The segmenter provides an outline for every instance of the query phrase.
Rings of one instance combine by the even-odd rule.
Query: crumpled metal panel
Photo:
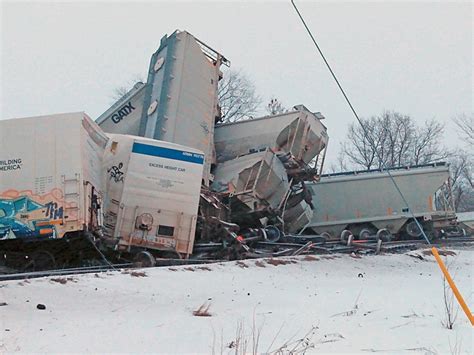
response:
[[[278,208],[284,198],[289,186],[288,180],[285,168],[276,155],[270,149],[263,152],[259,152],[251,154],[225,162],[218,165],[215,171],[214,183],[212,185],[213,190],[215,191],[232,193],[252,210],[265,206],[268,206],[274,209]]]
[[[283,215],[283,219],[285,223],[285,231],[291,233],[295,233],[299,231],[309,224],[311,220],[313,215],[313,211],[308,203],[303,200],[297,204],[290,208],[284,210]]]
[[[326,147],[328,140],[326,127],[321,123],[322,115],[318,113],[312,113],[302,105],[298,105],[291,112],[244,121],[220,125],[215,128],[215,141],[217,162],[223,162],[244,155],[270,148],[279,154],[285,154],[290,153],[293,158],[304,163],[308,163]]]

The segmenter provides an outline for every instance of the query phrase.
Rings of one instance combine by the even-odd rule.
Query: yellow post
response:
[[[449,273],[436,248],[433,246],[431,250],[440,268],[452,290],[458,302],[473,326],[474,326],[474,317],[456,286]]]

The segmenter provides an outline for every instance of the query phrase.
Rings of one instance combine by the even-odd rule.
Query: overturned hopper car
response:
[[[295,105],[293,110],[281,114],[216,126],[215,138],[217,165],[214,171],[215,178],[211,187],[216,191],[229,194],[234,212],[233,221],[239,224],[257,225],[263,218],[277,216],[285,232],[296,233],[311,221],[312,213],[310,197],[305,192],[304,181],[317,179],[323,166],[328,139],[327,130],[321,121],[325,118],[321,113],[309,111],[304,105]]]
[[[100,127],[107,133],[135,135],[178,144],[197,149],[204,152],[205,156],[203,172],[203,181],[206,186],[212,180],[211,167],[215,162],[214,139],[214,124],[220,115],[218,106],[217,87],[222,74],[220,70],[221,65],[229,65],[228,61],[220,54],[186,31],[176,31],[162,38],[158,50],[151,56],[146,83],[138,83],[126,94],[100,116],[97,121]]]
[[[344,230],[349,230],[355,236],[361,239],[377,235],[377,231],[383,231],[384,239],[401,238],[407,239],[420,238],[423,234],[414,220],[413,214],[430,238],[438,237],[444,234],[457,233],[456,216],[449,200],[444,198],[445,194],[441,194],[441,190],[450,191],[446,184],[449,178],[449,166],[444,163],[390,169],[391,174],[407,201],[411,211],[407,207],[390,178],[387,172],[378,170],[341,173],[322,175],[320,181],[307,185],[313,196],[314,209],[312,219],[306,230],[325,236],[330,239],[338,238]]]

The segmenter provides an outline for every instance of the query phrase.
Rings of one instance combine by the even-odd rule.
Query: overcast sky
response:
[[[348,125],[354,118],[301,24],[289,1],[257,2],[107,2],[58,2],[24,3],[1,1],[1,66],[0,119],[85,110],[94,119],[109,107],[114,88],[124,85],[138,75],[145,77],[151,55],[158,47],[160,39],[164,34],[171,34],[175,29],[186,30],[226,56],[234,69],[242,69],[254,81],[259,94],[267,101],[273,94],[289,107],[301,103],[313,111],[321,111],[325,116],[330,138],[328,158],[334,160]],[[471,2],[356,1],[352,2],[326,1],[310,2],[296,1],[359,114],[366,117],[380,113],[384,110],[394,110],[410,115],[419,122],[433,118],[443,121],[447,126],[446,144],[459,144],[452,120],[457,114],[473,112],[473,7]]]

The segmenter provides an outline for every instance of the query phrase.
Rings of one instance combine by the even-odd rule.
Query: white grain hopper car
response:
[[[338,238],[344,230],[349,230],[357,237],[363,238],[368,235],[375,235],[378,230],[386,230],[392,235],[414,238],[421,238],[421,232],[413,218],[413,214],[421,224],[428,235],[433,237],[452,229],[456,229],[456,216],[448,201],[445,201],[439,191],[449,178],[449,167],[445,162],[421,166],[396,168],[391,170],[391,174],[405,197],[412,211],[409,210],[397,191],[387,172],[381,171],[364,171],[330,174],[321,176],[320,181],[307,185],[313,195],[314,211],[311,222],[307,225],[307,230],[333,238]]]
[[[228,61],[220,54],[187,32],[177,30],[169,36],[165,36],[161,39],[159,48],[152,56],[150,61],[146,84],[138,83],[126,94],[95,120],[106,133],[130,134],[183,145],[202,151],[205,156],[202,180],[208,186],[212,179],[211,168],[215,161],[214,138],[214,127],[216,120],[220,118],[217,90],[218,82],[222,76],[220,69],[221,64],[229,65]]]
[[[310,162],[317,168],[317,175],[321,171],[328,141],[327,129],[321,121],[325,118],[321,113],[309,111],[304,105],[296,105],[291,112],[243,121],[218,125],[215,130],[215,140],[217,163],[214,173],[215,177],[211,188],[218,192],[231,194],[236,197],[233,201],[233,211],[238,212],[245,210],[259,218],[266,212],[281,211],[285,232],[296,233],[309,223],[313,213],[311,207],[304,198],[301,185],[295,186]],[[234,220],[234,222],[241,224],[244,220]],[[242,206],[237,205],[240,200]]]
[[[44,242],[41,259],[53,262],[63,259],[65,240],[75,240],[90,236],[95,240],[105,240],[109,250],[131,252],[147,249],[154,251],[171,251],[187,257],[193,248],[195,222],[197,214],[204,155],[198,150],[145,138],[122,135],[107,135],[84,113],[63,114],[5,120],[0,120],[0,254],[5,258],[8,253],[13,261],[16,250],[24,250],[31,261],[38,252],[38,242]],[[64,241],[57,244],[51,241]]]

